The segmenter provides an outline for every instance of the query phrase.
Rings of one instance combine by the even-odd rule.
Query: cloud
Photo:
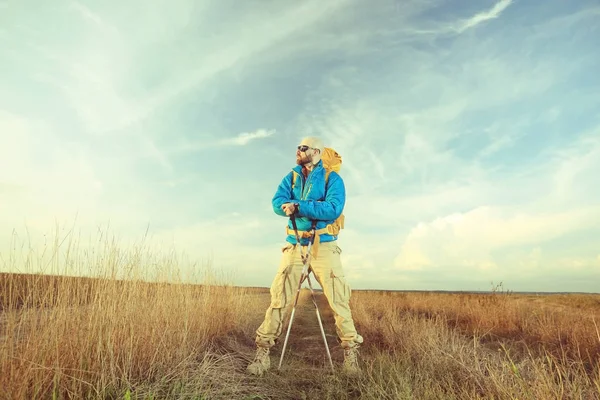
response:
[[[552,240],[574,233],[597,227],[596,221],[600,220],[600,206],[549,213],[531,211],[517,213],[514,208],[488,207],[480,207],[464,213],[456,213],[425,223],[420,223],[410,231],[401,247],[400,252],[394,261],[394,266],[400,270],[420,270],[428,268],[436,269],[447,267],[454,267],[484,269],[498,265],[497,259],[502,258],[499,251],[520,246],[539,246]],[[536,250],[529,257],[530,262],[539,262],[540,250]]]
[[[500,17],[503,12],[513,3],[513,0],[499,0],[491,9],[477,13],[466,18],[460,18],[451,22],[447,22],[439,20],[431,20],[427,18],[416,18],[410,19],[403,24],[400,32],[407,37],[413,38],[435,38],[441,36],[454,36],[459,35],[486,22]],[[434,8],[436,3],[430,3],[428,8]],[[460,6],[457,9],[462,11]]]
[[[44,23],[32,17],[23,20],[23,28],[14,27],[11,36],[25,38],[16,56],[24,68],[20,73],[29,74],[36,84],[42,84],[59,95],[64,105],[72,110],[69,120],[82,134],[97,137],[111,136],[115,142],[125,142],[128,135],[137,138],[137,143],[131,142],[130,157],[138,160],[150,157],[167,172],[173,172],[173,166],[168,143],[186,136],[181,129],[174,128],[171,123],[181,109],[187,107],[190,97],[196,97],[200,86],[210,83],[223,72],[235,66],[239,68],[257,55],[289,37],[302,32],[344,5],[344,1],[329,2],[325,8],[318,1],[304,2],[292,8],[279,7],[267,10],[277,14],[269,23],[254,24],[266,16],[263,9],[254,9],[244,14],[241,25],[236,18],[220,19],[220,27],[236,25],[235,29],[215,32],[209,23],[199,25],[208,30],[203,39],[185,33],[193,15],[201,21],[217,9],[190,1],[179,2],[176,6],[166,1],[158,2],[153,9],[138,13],[133,21],[123,18],[132,12],[127,7],[137,7],[132,2],[127,5],[98,5],[94,8],[73,0],[65,7],[57,7],[50,10],[55,21],[65,20],[73,22],[70,36],[57,31],[54,35],[44,35]],[[30,59],[45,59],[43,68]],[[241,136],[235,143],[246,144],[246,140]],[[254,26],[254,28],[242,28],[244,32],[240,35],[239,26]],[[78,21],[71,18],[72,13],[80,17]],[[212,140],[223,134],[217,131]],[[14,13],[24,12],[15,7]],[[36,25],[36,31],[27,27]],[[77,39],[67,41],[65,36]]]
[[[454,29],[456,32],[461,33],[468,29],[472,28],[486,21],[493,19],[498,18],[504,10],[510,6],[513,0],[501,0],[493,6],[490,10],[481,12],[463,21],[456,27]]]
[[[243,132],[234,137],[217,140],[209,138],[199,141],[182,140],[181,143],[164,147],[159,154],[145,153],[145,156],[155,156],[166,161],[170,157],[177,157],[192,153],[204,151],[211,149],[215,150],[223,147],[234,146],[245,146],[254,141],[267,138],[273,136],[276,132],[275,128],[269,130],[260,128],[252,132]],[[155,145],[150,151],[159,152]]]
[[[225,145],[229,145],[244,146],[253,140],[262,139],[272,136],[275,132],[275,130],[259,129],[253,132],[244,132],[233,138],[229,139],[224,139],[221,143]]]
[[[154,116],[159,110],[166,107],[174,101],[187,94],[223,71],[227,70],[280,42],[297,32],[307,29],[312,25],[331,14],[347,2],[343,0],[329,1],[326,6],[317,1],[302,2],[298,6],[281,12],[268,23],[264,24],[250,23],[265,15],[257,15],[258,11],[250,13],[244,17],[248,24],[241,23],[237,24],[234,35],[224,35],[207,44],[206,48],[201,52],[196,51],[194,57],[197,67],[187,69],[183,74],[174,74],[166,77],[163,84],[152,90],[146,98],[140,101],[134,112],[128,114],[123,118],[117,120],[106,130],[111,131],[118,131],[139,123]],[[207,59],[205,55],[205,51],[211,51],[211,57]],[[252,25],[252,29],[244,28],[240,32],[240,27]],[[186,53],[186,63],[189,63],[188,57]]]

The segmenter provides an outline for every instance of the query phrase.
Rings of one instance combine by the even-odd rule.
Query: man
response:
[[[296,212],[296,222],[299,233],[310,230],[314,220],[316,230],[322,229],[333,223],[342,213],[345,202],[345,187],[341,176],[332,170],[326,184],[325,179],[326,172],[321,158],[324,150],[322,141],[314,137],[307,137],[302,140],[296,151],[296,166],[281,181],[272,200],[273,211],[277,214],[288,218]],[[363,338],[356,332],[349,305],[351,290],[345,279],[340,259],[341,250],[337,243],[337,234],[322,233],[319,237],[318,249],[313,243],[310,267],[322,288],[335,317],[336,331],[344,351],[344,370],[350,373],[359,373],[357,358],[359,345],[363,342]],[[281,335],[288,305],[294,300],[303,267],[301,252],[307,250],[299,247],[308,245],[308,238],[301,238],[298,246],[291,221],[288,220],[287,236],[279,268],[270,287],[271,301],[262,323],[256,331],[257,352],[253,362],[248,365],[247,372],[257,375],[261,375],[270,368],[269,350]]]

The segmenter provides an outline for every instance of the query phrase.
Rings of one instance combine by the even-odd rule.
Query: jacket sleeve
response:
[[[298,215],[302,217],[306,217],[310,219],[328,221],[337,219],[342,213],[345,203],[345,186],[342,178],[334,171],[331,171],[326,189],[326,196],[323,201],[305,200],[296,201],[299,205]]]
[[[293,172],[291,172],[285,176],[280,183],[272,199],[272,204],[273,210],[276,214],[281,216],[288,217],[285,212],[281,208],[281,206],[286,203],[292,202],[292,189],[291,191],[292,176]]]

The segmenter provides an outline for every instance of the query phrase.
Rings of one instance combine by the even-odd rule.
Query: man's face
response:
[[[297,147],[296,156],[296,163],[299,165],[304,165],[311,162],[312,160],[312,152],[315,151],[308,146],[302,144]]]

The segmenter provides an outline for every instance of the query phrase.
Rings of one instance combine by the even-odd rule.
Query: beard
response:
[[[311,159],[306,155],[301,155],[296,157],[296,163],[299,165],[305,165],[311,162]]]

